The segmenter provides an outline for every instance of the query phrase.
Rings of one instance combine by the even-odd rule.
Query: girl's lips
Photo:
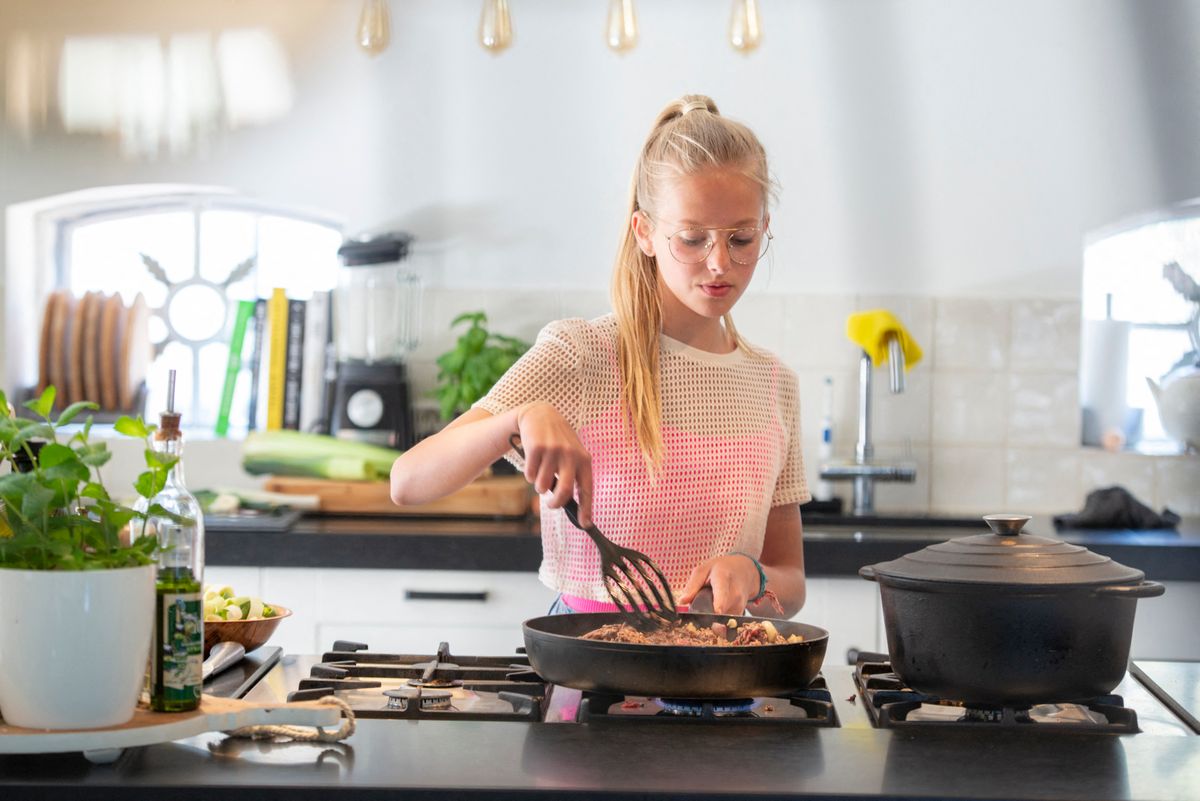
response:
[[[731,292],[733,288],[731,284],[702,284],[701,288],[707,296],[720,298],[725,296]]]

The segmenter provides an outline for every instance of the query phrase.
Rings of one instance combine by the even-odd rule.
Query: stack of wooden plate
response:
[[[57,388],[56,407],[61,409],[73,402],[86,400],[98,403],[102,411],[121,412],[133,411],[153,355],[148,328],[149,310],[140,292],[128,307],[119,296],[90,291],[80,299],[62,290],[50,293],[45,306],[40,339],[38,394],[51,384]]]

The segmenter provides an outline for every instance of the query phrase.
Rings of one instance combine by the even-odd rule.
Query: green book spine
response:
[[[229,424],[229,416],[237,378],[241,370],[241,357],[248,320],[254,312],[255,300],[243,300],[238,302],[233,330],[230,342],[226,373],[215,431],[216,435],[222,437],[227,435]]]

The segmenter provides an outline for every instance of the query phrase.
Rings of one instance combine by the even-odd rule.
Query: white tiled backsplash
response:
[[[971,513],[1004,510],[1044,514],[1078,511],[1090,490],[1119,483],[1157,511],[1166,506],[1181,514],[1200,515],[1200,458],[1179,456],[1149,456],[1081,447],[1077,373],[1080,319],[1077,300],[995,300],[886,296],[753,294],[753,290],[735,308],[734,320],[747,339],[780,355],[800,375],[802,422],[810,485],[816,481],[822,381],[828,374],[835,382],[835,458],[851,458],[857,434],[857,376],[859,349],[845,337],[845,317],[857,309],[888,308],[904,322],[924,351],[924,359],[907,374],[905,393],[893,396],[887,389],[886,370],[878,371],[874,387],[873,434],[878,458],[905,458],[918,464],[915,484],[877,484],[876,507],[882,511]],[[420,392],[434,385],[437,355],[454,344],[449,322],[461,311],[483,309],[497,331],[533,339],[544,322],[565,316],[596,316],[610,309],[606,293],[504,291],[464,292],[426,290],[429,313],[423,326],[426,339],[413,358],[412,371]],[[834,491],[848,497],[849,485],[841,484]]]
[[[917,463],[917,482],[910,484],[879,483],[875,503],[880,512],[978,514],[995,511],[1020,511],[1041,516],[1079,510],[1090,490],[1119,483],[1157,512],[1166,506],[1183,515],[1200,515],[1200,457],[1152,456],[1081,447],[1077,387],[1079,311],[1077,301],[1006,300],[750,293],[735,309],[735,320],[749,340],[780,355],[800,375],[802,421],[809,486],[816,484],[823,378],[830,375],[834,382],[835,458],[851,459],[857,434],[858,348],[844,336],[846,316],[856,310],[885,307],[896,313],[922,347],[925,358],[908,373],[904,394],[890,395],[885,368],[875,375],[873,439],[879,459],[902,458]],[[418,399],[435,385],[437,355],[451,347],[457,335],[449,322],[462,311],[485,310],[492,330],[533,340],[546,321],[569,316],[594,317],[610,309],[606,292],[425,289],[424,340],[409,366]],[[206,487],[252,484],[251,476],[230,476],[228,462],[238,459],[238,443],[192,439],[187,457],[189,486]],[[122,442],[108,476],[118,480],[135,469],[139,453]],[[849,484],[835,484],[835,492],[849,500]]]

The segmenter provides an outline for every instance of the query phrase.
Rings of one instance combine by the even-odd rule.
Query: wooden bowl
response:
[[[275,617],[257,619],[230,621],[204,621],[204,656],[207,657],[213,646],[222,641],[230,641],[242,644],[247,653],[265,644],[283,619],[291,615],[291,611],[284,607],[271,604],[277,613]]]

